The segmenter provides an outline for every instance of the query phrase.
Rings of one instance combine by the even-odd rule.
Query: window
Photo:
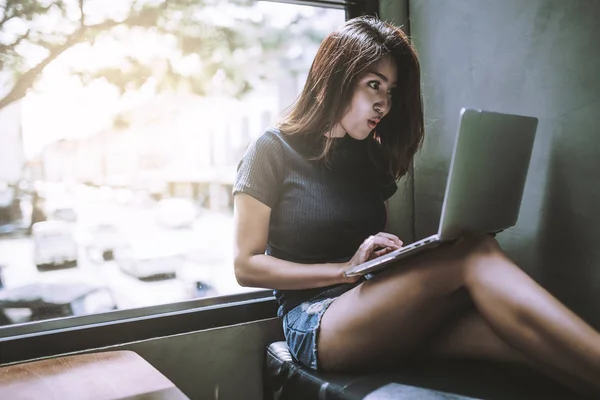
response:
[[[228,295],[256,289],[242,288],[234,281],[232,255],[232,189],[236,167],[249,142],[278,120],[299,94],[320,40],[345,20],[345,10],[269,2],[233,0],[199,2],[190,6],[188,1],[150,2],[84,0],[82,13],[77,2],[33,2],[31,10],[18,2],[2,3],[0,88],[1,157],[0,162],[0,325],[164,304],[196,298]],[[39,74],[28,72],[49,60]],[[36,77],[31,90],[25,90],[29,77]],[[82,23],[89,26],[78,35]]]

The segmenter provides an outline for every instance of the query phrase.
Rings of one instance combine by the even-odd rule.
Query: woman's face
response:
[[[390,110],[391,106],[392,92],[395,88],[397,79],[397,69],[395,64],[390,57],[385,57],[370,67],[360,78],[354,90],[349,109],[332,131],[330,136],[337,137],[343,137],[346,133],[355,139],[360,140],[366,139],[377,124]]]

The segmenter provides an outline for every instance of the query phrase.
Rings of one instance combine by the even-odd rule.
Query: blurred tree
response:
[[[284,29],[276,27],[260,13],[248,13],[257,3],[251,0],[124,0],[107,2],[103,0],[0,0],[0,71],[11,73],[8,86],[1,88],[0,109],[24,97],[49,65],[64,53],[77,46],[94,46],[100,42],[121,43],[139,34],[164,39],[173,44],[169,53],[153,59],[145,58],[133,51],[120,55],[118,62],[108,63],[97,68],[74,66],[72,72],[86,85],[96,79],[102,79],[117,87],[122,92],[138,89],[152,78],[158,90],[183,88],[202,96],[216,87],[230,95],[239,97],[250,90],[253,81],[278,72],[275,59],[287,58],[291,63],[302,63],[301,55],[303,46],[316,44],[328,32],[319,32],[306,17],[298,16]],[[289,51],[292,44],[296,51]]]

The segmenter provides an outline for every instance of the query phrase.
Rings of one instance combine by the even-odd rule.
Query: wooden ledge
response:
[[[135,352],[129,351],[112,351],[60,357],[0,367],[0,399],[45,399],[49,400],[80,399],[92,400],[121,399],[183,400],[188,398],[168,379]]]

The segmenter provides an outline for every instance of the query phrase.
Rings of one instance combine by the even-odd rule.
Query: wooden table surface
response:
[[[135,352],[129,351],[111,351],[61,357],[17,364],[0,368],[0,399],[21,400],[30,399],[63,400],[67,399],[98,400],[112,399],[181,400],[189,399],[174,384]]]

